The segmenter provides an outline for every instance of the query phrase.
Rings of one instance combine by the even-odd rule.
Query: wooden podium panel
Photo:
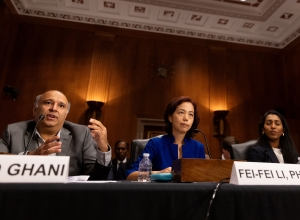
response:
[[[172,167],[173,177],[173,182],[218,182],[223,179],[231,176],[231,172],[234,160],[209,159],[202,159],[184,158],[173,161]]]

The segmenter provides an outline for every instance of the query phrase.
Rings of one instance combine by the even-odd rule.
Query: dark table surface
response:
[[[154,220],[159,219],[205,219],[211,198],[217,183],[160,183],[156,182],[146,183],[142,183],[126,181],[111,183],[67,183],[63,184],[49,183],[0,183],[0,219],[142,219],[150,219]],[[220,186],[212,205],[209,219],[234,219],[238,220],[243,219],[255,220],[260,219],[300,219],[300,186],[239,186],[225,183]]]

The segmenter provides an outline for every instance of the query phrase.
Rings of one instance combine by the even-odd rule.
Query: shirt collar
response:
[[[42,141],[45,142],[45,140],[43,139],[37,129],[36,132],[35,132]],[[57,136],[61,137],[60,136],[61,132],[61,128],[56,135]]]
[[[167,136],[169,141],[173,144],[175,140],[175,138],[172,134],[168,135],[170,134],[166,135]],[[183,137],[185,138],[183,139],[184,145],[186,145],[190,140],[190,138]]]
[[[122,163],[126,163],[127,162],[127,158],[126,157],[123,161],[117,160],[118,164],[122,162]]]

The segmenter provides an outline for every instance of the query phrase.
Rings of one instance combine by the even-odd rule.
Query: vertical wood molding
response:
[[[96,32],[95,35],[95,39],[93,55],[91,68],[88,88],[86,100],[92,100],[101,101],[105,103],[107,100],[108,94],[108,90],[110,78],[110,67],[113,48],[113,43],[116,35],[106,33]]]
[[[9,64],[11,61],[12,54],[15,43],[16,38],[18,31],[19,23],[14,20],[11,14],[8,10],[9,9],[6,9],[0,12],[0,19],[2,19],[0,22],[0,31],[1,29],[0,38],[0,51],[2,51],[2,53],[0,53],[0,83],[0,87],[1,89],[5,86],[4,83],[6,77],[9,72]]]
[[[223,110],[227,110],[226,91],[226,48],[210,46],[209,49],[209,71],[210,87],[209,92],[210,90],[210,111]],[[221,144],[216,138],[212,138],[211,142],[213,146],[211,154],[213,158],[219,158],[219,156],[215,157],[221,153]],[[225,134],[226,136],[226,131]]]
[[[226,89],[226,48],[212,47],[210,45],[209,50],[209,64],[210,86],[210,108],[212,111],[219,110],[227,110]]]

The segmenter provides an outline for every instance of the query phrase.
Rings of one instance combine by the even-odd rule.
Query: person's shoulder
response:
[[[9,124],[8,123],[8,127],[14,128],[16,129],[20,128],[18,129],[26,129],[28,127],[33,126],[35,125],[35,121],[33,120],[28,120],[26,121],[22,121]]]
[[[154,145],[152,146],[156,145],[154,146],[158,145],[162,145],[161,144],[166,142],[167,141],[166,136],[168,135],[161,135],[157,136],[150,138],[147,144],[149,146],[150,144],[150,146]]]
[[[255,144],[253,145],[248,149],[247,154],[247,161],[254,162],[267,162],[262,158],[265,158],[266,151],[268,151],[268,149],[266,149],[266,146],[261,147],[263,146],[259,144]]]
[[[264,152],[265,151],[267,147],[262,145],[257,144],[253,144],[255,145],[250,146],[248,152]]]
[[[204,146],[202,143],[197,140],[196,140],[192,138],[186,138],[186,141],[191,144],[194,144],[198,146]]]
[[[34,123],[34,120],[29,120],[25,121],[21,121],[8,124],[10,125],[24,125],[32,123]]]
[[[151,138],[149,139],[156,142],[159,141],[159,142],[167,138],[167,135],[161,135],[157,136]]]
[[[256,143],[254,144],[249,148],[259,149],[263,149],[267,147],[267,146],[260,144]]]

